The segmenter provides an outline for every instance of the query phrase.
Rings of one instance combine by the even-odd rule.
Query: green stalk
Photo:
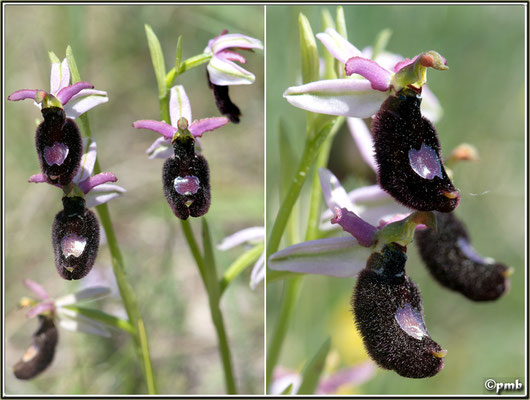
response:
[[[129,321],[135,330],[134,339],[138,353],[142,355],[145,376],[149,394],[157,394],[157,390],[153,372],[149,350],[147,344],[147,337],[134,292],[127,279],[122,255],[119,246],[113,227],[108,208],[108,204],[104,203],[96,207],[102,225],[105,231],[108,246],[111,254],[113,270],[124,306],[128,315]],[[68,46],[66,51],[73,83],[81,81],[80,77],[71,48]],[[85,113],[80,118],[80,123],[86,136],[92,138],[88,117]],[[94,175],[101,172],[99,162],[96,158],[94,169]]]
[[[281,205],[270,235],[267,244],[267,258],[278,250],[280,242],[292,209],[298,197],[312,165],[319,152],[321,146],[327,137],[338,130],[344,121],[345,117],[336,117],[322,127],[312,139],[307,142],[295,176],[284,200]]]
[[[291,319],[292,315],[300,290],[302,281],[302,277],[296,277],[288,280],[285,285],[285,290],[284,297],[282,300],[281,307],[277,323],[271,340],[267,349],[266,372],[266,385],[268,391],[272,382],[272,375],[274,368],[278,361],[279,355],[288,329],[288,325]]]
[[[255,246],[243,254],[231,264],[224,274],[220,282],[220,292],[221,296],[230,283],[242,272],[258,259],[260,255],[264,249],[264,244],[260,243]]]
[[[166,87],[170,89],[173,85],[176,78],[181,74],[196,67],[209,61],[212,57],[212,55],[204,54],[200,54],[189,58],[180,63],[180,66],[178,72],[176,67],[174,67],[167,73],[166,78]]]

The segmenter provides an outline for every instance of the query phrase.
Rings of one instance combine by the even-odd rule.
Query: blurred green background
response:
[[[346,389],[348,393],[378,394],[486,394],[483,383],[487,378],[520,379],[524,385],[525,359],[524,288],[526,279],[525,262],[525,30],[525,8],[521,5],[494,6],[398,5],[344,6],[349,40],[360,49],[372,45],[377,34],[386,27],[394,31],[386,50],[411,58],[425,50],[436,50],[446,57],[450,69],[444,72],[428,71],[428,82],[443,107],[444,115],[436,126],[445,156],[461,142],[471,143],[479,149],[480,162],[458,164],[454,170],[454,183],[461,190],[462,201],[455,213],[465,221],[478,253],[501,261],[515,269],[508,294],[493,303],[473,303],[457,293],[445,289],[433,280],[419,259],[416,246],[410,245],[407,271],[422,292],[426,323],[433,338],[448,351],[445,368],[435,377],[419,380],[402,378],[393,372],[379,369],[375,377],[360,387]],[[301,11],[307,16],[315,34],[321,31],[321,6],[267,6],[267,19],[267,225],[269,233],[278,210],[280,174],[295,173],[279,169],[278,146],[278,127],[280,118],[285,122],[285,131],[300,157],[305,137],[305,111],[290,106],[282,95],[286,88],[301,83],[299,47],[298,16]],[[300,370],[329,335],[332,340],[332,350],[340,356],[336,368],[351,366],[367,357],[356,334],[349,309],[349,300],[355,280],[306,275],[279,362],[283,366]],[[361,160],[346,126],[335,137],[330,159],[330,167],[347,189],[375,182],[375,175]],[[276,324],[284,286],[282,281],[269,283],[267,289],[267,333],[269,338]],[[309,197],[307,183],[299,202],[301,237],[304,233]],[[317,39],[320,54],[326,51]],[[336,8],[329,6],[328,10],[335,16]]]
[[[53,51],[62,60],[68,44],[72,46],[82,78],[109,94],[109,102],[89,112],[91,127],[98,146],[98,157],[103,170],[114,172],[127,193],[109,204],[110,210],[130,281],[136,294],[149,336],[151,352],[160,393],[179,394],[191,393],[222,394],[225,390],[216,337],[210,317],[206,293],[180,228],[162,193],[161,182],[162,160],[149,160],[144,151],[158,136],[153,132],[132,129],[132,122],[139,119],[159,119],[157,89],[143,24],[150,24],[161,42],[168,70],[173,66],[178,35],[183,35],[184,59],[202,52],[209,40],[225,29],[232,33],[243,33],[262,40],[264,24],[263,6],[134,6],[130,5],[80,6],[6,5],[5,10],[5,95],[23,88],[49,88],[50,64],[47,51]],[[40,170],[34,147],[35,119],[41,119],[39,110],[29,102],[5,102],[6,252],[5,256],[6,362],[6,394],[124,394],[145,393],[142,370],[129,337],[117,331],[110,340],[60,330],[60,339],[52,366],[35,380],[17,381],[9,370],[29,345],[37,320],[27,320],[17,304],[21,297],[29,294],[22,281],[26,277],[41,283],[55,298],[78,289],[81,283],[61,280],[56,271],[50,237],[53,218],[61,208],[61,192],[48,185],[27,184],[28,177]],[[263,188],[263,100],[264,64],[263,52],[247,53],[247,68],[257,76],[254,85],[231,87],[230,96],[243,112],[240,125],[230,124],[203,137],[201,146],[211,168],[212,204],[207,216],[215,244],[239,229],[263,224],[264,193]],[[263,283],[252,292],[249,287],[250,267],[226,290],[221,303],[233,356],[239,393],[263,393]],[[205,65],[181,76],[177,82],[185,86],[196,119],[219,115],[205,77]],[[102,243],[93,273],[111,275],[109,250]],[[244,251],[241,247],[227,252],[216,251],[219,275]],[[115,297],[92,306],[120,314],[120,300]],[[197,236],[200,228],[199,220],[191,220]]]

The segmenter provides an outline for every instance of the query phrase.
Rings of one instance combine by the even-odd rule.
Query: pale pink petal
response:
[[[351,134],[356,143],[358,149],[363,160],[371,167],[373,171],[377,173],[378,170],[377,165],[375,158],[375,153],[373,145],[373,139],[371,133],[366,124],[362,119],[356,118],[348,118],[347,123]]]
[[[69,294],[56,299],[55,304],[57,307],[61,307],[78,303],[86,301],[91,301],[100,299],[105,297],[110,294],[110,290],[108,287],[100,286],[94,286],[92,287],[84,288],[72,294]]]
[[[319,33],[316,35],[317,37],[327,49],[332,56],[344,64],[352,57],[361,56],[361,52],[357,48],[338,33],[335,29],[331,28],[327,28],[324,33]]]
[[[88,82],[78,82],[74,84],[61,89],[56,96],[57,98],[63,105],[68,103],[68,102],[74,95],[78,94],[81,90],[86,89],[92,89],[93,85]]]
[[[178,85],[171,88],[170,93],[170,101],[169,105],[170,117],[170,122],[172,126],[177,127],[177,124],[180,118],[185,118],[188,122],[192,122],[192,113],[190,103],[187,95],[183,86],[182,85]]]
[[[321,239],[299,243],[281,250],[269,257],[268,266],[274,270],[288,271],[300,273],[313,274],[320,274],[338,277],[354,277],[366,266],[366,261],[371,253],[370,249],[360,245],[358,241],[353,237],[349,235],[346,237]]]
[[[255,76],[251,73],[240,66],[229,60],[214,55],[207,66],[210,81],[216,85],[222,86],[252,84],[255,80]]]
[[[283,95],[293,106],[317,113],[333,115],[340,115],[361,118],[367,118],[375,114],[379,109],[381,105],[388,95],[388,92],[383,92],[372,89],[370,81],[363,79],[335,79],[318,81],[295,87],[291,87],[286,90]]]
[[[319,384],[316,393],[319,394],[336,394],[342,385],[346,385],[357,386],[371,379],[375,374],[377,370],[377,367],[375,363],[371,361],[366,361],[351,367],[339,370],[327,378],[322,379]]]
[[[46,182],[46,180],[45,176],[41,173],[37,174],[35,174],[31,176],[28,180],[28,182],[35,183],[41,183]]]
[[[346,75],[358,74],[369,80],[373,89],[385,92],[389,89],[392,76],[391,72],[382,67],[374,61],[360,57],[352,57],[345,64]]]
[[[260,40],[241,34],[224,34],[220,35],[213,40],[210,47],[213,53],[215,54],[225,49],[230,48],[255,49],[263,49],[263,46]]]
[[[422,87],[422,94],[421,111],[423,116],[435,124],[442,117],[443,111],[440,103],[434,94],[429,88],[427,84]]]
[[[71,98],[68,103],[64,107],[65,112],[67,117],[74,119],[78,117],[93,108],[101,104],[103,104],[109,101],[109,99],[106,92],[92,89],[84,89]]]
[[[344,208],[335,207],[334,211],[335,215],[331,221],[332,224],[339,224],[343,230],[354,236],[362,246],[368,247],[372,246],[377,230],[377,228],[368,223],[354,213]]]
[[[8,96],[8,100],[13,101],[18,101],[26,99],[30,99],[34,100],[36,95],[39,90],[37,89],[23,89],[14,92]]]
[[[61,88],[60,86],[61,84],[61,64],[59,63],[52,63],[51,67],[50,82],[50,93],[55,95]]]
[[[60,82],[59,86],[55,92],[51,92],[55,95],[59,91],[64,88],[65,88],[69,85],[70,81],[70,75],[69,66],[67,58],[64,58],[61,64],[60,69]]]
[[[147,129],[152,130],[162,135],[166,138],[171,140],[178,129],[162,121],[148,120],[139,120],[133,123],[133,127],[139,129]]]
[[[263,241],[265,236],[265,231],[263,227],[258,226],[254,227],[246,228],[224,238],[223,240],[217,247],[220,251],[225,251],[247,242]]]
[[[295,395],[298,391],[300,387],[302,380],[301,374],[295,371],[281,366],[277,366],[274,370],[273,377],[273,381],[270,386],[270,394],[275,395],[281,395],[286,391],[289,386],[291,386],[291,388],[287,395]]]
[[[29,289],[38,297],[42,300],[46,300],[50,298],[49,294],[48,293],[44,287],[38,283],[30,279],[25,279],[24,281],[24,285]]]
[[[61,328],[71,331],[76,332],[80,332],[105,337],[111,337],[110,331],[102,324],[97,321],[91,319],[75,312],[75,311],[64,308],[60,308],[57,313],[62,316],[59,320],[59,324]]]
[[[323,168],[318,169],[319,178],[324,198],[329,209],[332,210],[336,207],[352,209],[353,205],[349,199],[346,190],[342,186],[339,181],[333,173],[327,169]]]
[[[254,265],[251,273],[250,280],[250,286],[251,290],[254,290],[260,282],[264,279],[265,275],[265,255],[266,254],[262,253],[259,258]]]
[[[91,191],[94,187],[110,182],[117,182],[117,177],[111,172],[102,172],[79,183],[79,187],[80,187],[84,194],[86,194]]]
[[[189,131],[191,132],[194,137],[201,137],[204,132],[211,131],[216,129],[225,125],[229,122],[229,119],[225,117],[213,117],[194,121],[189,127]]]
[[[92,174],[94,167],[97,155],[97,147],[94,139],[83,138],[83,149],[84,153],[81,160],[79,169],[76,175],[73,179],[73,182],[78,185],[82,182],[88,179]],[[89,140],[91,141],[89,146],[88,144]]]
[[[149,154],[149,159],[159,158],[166,159],[170,157],[174,154],[174,150],[170,139],[167,139],[163,136],[156,139],[147,150],[146,153]]]
[[[121,196],[121,194],[126,192],[126,190],[120,186],[112,184],[105,183],[100,185],[93,188],[85,197],[86,203],[86,207],[89,208],[105,203],[117,197]]]
[[[28,318],[32,318],[38,315],[54,310],[54,304],[52,300],[51,300],[39,303],[27,311],[26,315]]]

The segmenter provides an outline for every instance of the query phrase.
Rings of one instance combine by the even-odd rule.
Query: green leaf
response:
[[[164,57],[162,51],[160,43],[156,35],[150,26],[146,24],[145,27],[148,43],[154,70],[158,86],[158,92],[159,98],[163,98],[166,94],[167,90],[165,78],[166,78],[166,75]]]
[[[81,79],[77,66],[73,53],[71,46],[68,45],[66,51],[66,56],[68,63],[70,71],[71,78],[72,84],[76,83],[81,81]]]
[[[336,24],[337,28],[337,32],[347,40],[348,40],[346,23],[345,18],[344,11],[342,7],[343,6],[338,6],[337,9],[337,13],[336,20],[337,20]]]
[[[58,57],[57,57],[53,51],[49,51],[49,57],[51,64],[58,63],[60,64],[61,62]]]
[[[177,40],[176,52],[175,59],[175,68],[177,72],[180,71],[180,67],[182,59],[183,52],[182,41],[182,35],[179,35],[178,39]]]
[[[134,328],[129,321],[119,318],[96,309],[81,307],[73,305],[69,305],[64,307],[76,312],[81,315],[104,324],[127,332],[133,335],[136,333]]]
[[[333,56],[326,50],[325,50],[323,54],[324,63],[325,67],[324,78],[327,79],[336,79],[337,75],[335,69],[335,60]],[[324,31],[328,28],[335,28],[335,24],[331,14],[328,9],[322,9],[322,26]]]
[[[300,14],[298,22],[299,22],[301,56],[302,81],[305,83],[319,80],[319,56],[315,38],[308,19],[302,14]]]
[[[302,382],[297,394],[313,394],[315,391],[318,385],[321,373],[322,373],[327,355],[330,349],[331,339],[328,337],[312,359],[307,363],[302,372]]]

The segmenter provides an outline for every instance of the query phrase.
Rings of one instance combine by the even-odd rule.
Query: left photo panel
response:
[[[264,394],[264,6],[96,5],[29,5],[4,3],[3,130],[5,200],[3,265],[4,395],[185,395]]]

